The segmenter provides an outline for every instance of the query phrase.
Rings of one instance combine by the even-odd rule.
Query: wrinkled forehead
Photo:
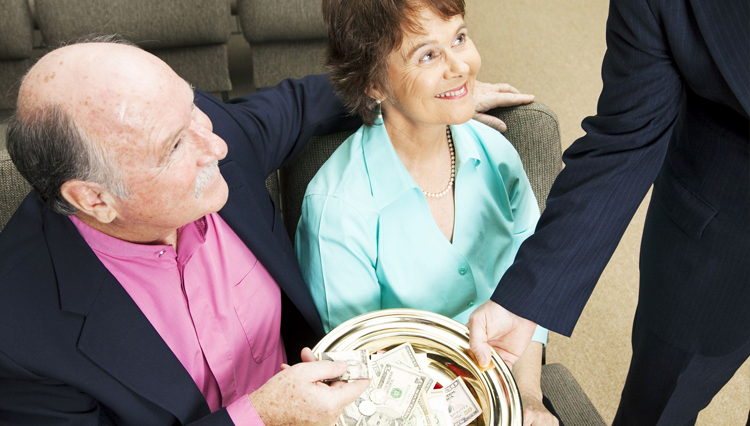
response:
[[[172,127],[176,127],[190,115],[193,102],[193,89],[165,63],[149,53],[130,46],[105,44],[97,46],[82,46],[78,49],[48,59],[35,77],[35,84],[48,92],[47,101],[61,104],[93,143],[101,144],[103,149],[117,148],[119,155],[125,154],[124,148],[142,149],[151,145]],[[138,155],[147,155],[146,151]]]

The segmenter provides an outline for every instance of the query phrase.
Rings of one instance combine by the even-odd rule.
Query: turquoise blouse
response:
[[[497,131],[473,120],[451,128],[456,154],[455,218],[453,242],[448,241],[434,222],[425,197],[396,154],[381,120],[373,126],[363,126],[340,146],[312,179],[306,191],[296,235],[295,250],[305,279],[327,332],[356,315],[387,308],[415,308],[439,313],[465,324],[473,310],[490,298],[503,274],[512,263],[521,243],[533,233],[539,216],[539,209],[518,154],[507,140]],[[547,331],[539,326],[533,340],[546,343]]]

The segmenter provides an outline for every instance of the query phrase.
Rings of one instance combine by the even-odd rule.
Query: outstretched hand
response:
[[[501,132],[507,131],[507,126],[503,121],[496,117],[482,113],[494,108],[512,106],[530,103],[534,101],[534,95],[523,94],[511,85],[502,83],[493,84],[476,81],[474,87],[474,100],[476,113],[473,118]]]
[[[248,396],[265,425],[284,425],[329,426],[335,423],[343,409],[361,395],[370,383],[369,379],[358,380],[349,382],[338,381],[330,386],[322,381],[335,378],[346,372],[347,368],[346,363],[327,361],[316,361],[310,350],[306,347],[302,354],[303,362],[293,366],[283,365],[281,371],[270,379],[261,387]]]
[[[511,367],[523,353],[528,345],[534,332],[536,324],[512,313],[490,299],[482,305],[471,314],[468,323],[470,342],[470,347],[481,368],[489,365],[491,361],[491,346],[495,349],[502,359]]]

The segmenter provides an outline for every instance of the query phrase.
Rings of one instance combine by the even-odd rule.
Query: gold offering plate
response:
[[[316,356],[324,352],[366,349],[372,353],[382,350],[389,350],[408,341],[417,353],[426,353],[429,361],[428,373],[444,387],[460,375],[482,408],[483,415],[473,422],[477,426],[522,426],[522,408],[518,389],[511,373],[500,357],[493,350],[492,355],[493,367],[484,372],[473,360],[470,351],[468,330],[466,326],[439,314],[413,309],[389,309],[364,314],[346,321],[327,334],[313,349]]]

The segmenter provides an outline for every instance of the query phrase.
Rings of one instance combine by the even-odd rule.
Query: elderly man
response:
[[[302,84],[293,82],[228,107],[194,91],[163,62],[138,48],[120,44],[87,43],[65,47],[46,55],[32,68],[21,86],[16,117],[9,127],[8,150],[21,173],[31,182],[37,192],[26,199],[0,239],[0,419],[16,424],[106,424],[153,425],[197,422],[201,424],[332,424],[343,406],[352,401],[367,387],[367,380],[329,387],[318,382],[341,374],[347,368],[328,361],[300,364],[277,373],[286,356],[280,337],[282,291],[295,303],[284,306],[285,314],[296,306],[304,318],[283,331],[285,337],[309,342],[323,331],[294,264],[290,244],[263,183],[264,177],[297,151],[322,122],[338,122],[343,113],[324,78],[310,78]],[[213,134],[212,120],[221,127]]]
[[[309,348],[300,352],[305,363],[282,369],[286,350],[294,355],[323,335],[322,325],[304,284],[278,213],[264,185],[265,177],[297,153],[312,134],[345,125],[348,119],[324,76],[284,82],[279,86],[226,105],[196,91],[157,58],[130,45],[89,42],[61,48],[46,55],[27,74],[20,89],[17,113],[9,128],[8,148],[14,163],[34,188],[0,236],[0,423],[25,424],[222,425],[332,425],[343,407],[365,391],[367,380],[327,385],[320,381],[342,375],[347,366],[327,361],[314,361]],[[481,100],[485,105],[525,99],[496,93]]]

